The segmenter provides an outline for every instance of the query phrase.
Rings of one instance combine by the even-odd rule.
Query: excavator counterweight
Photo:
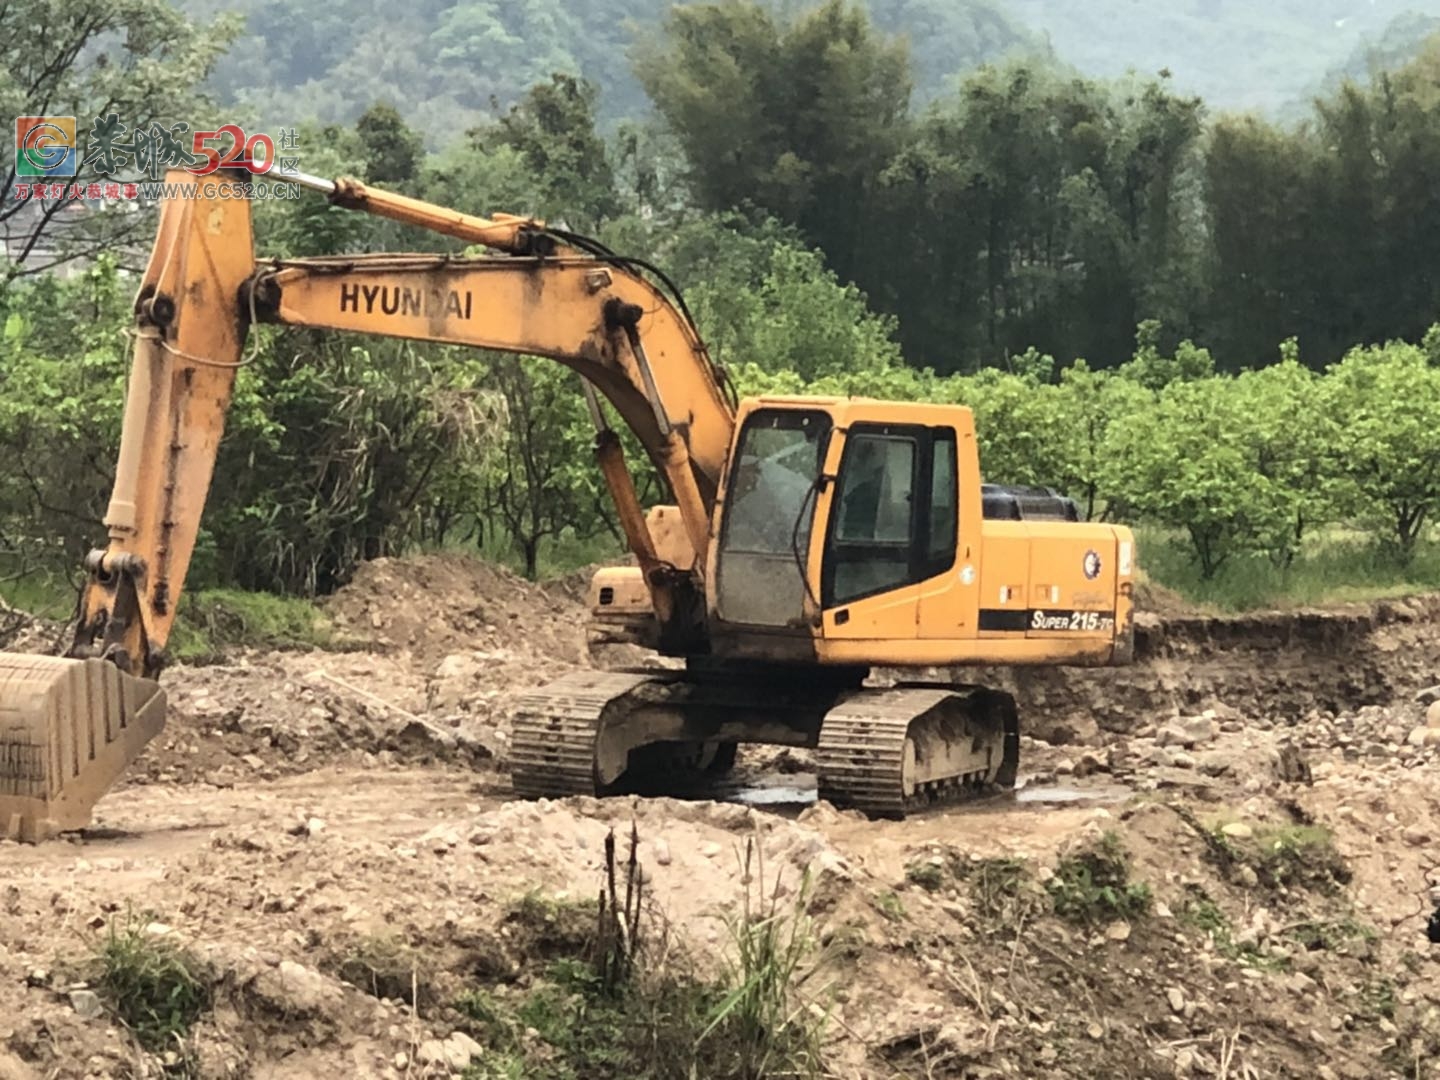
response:
[[[229,192],[224,171],[204,180],[172,172],[168,198],[135,306],[135,346],[104,548],[92,553],[73,643],[65,659],[0,654],[0,832],[29,840],[85,825],[97,800],[163,725],[165,700],[157,680],[194,547],[246,338],[255,323],[382,335],[546,357],[574,370],[596,428],[595,457],[635,565],[601,570],[594,585],[593,627],[686,661],[684,669],[573,673],[524,697],[513,720],[512,781],[521,796],[602,794],[726,770],[744,741],[814,749],[821,797],[877,815],[897,815],[1016,781],[1020,722],[1009,694],[945,681],[874,686],[871,668],[945,669],[970,665],[1107,665],[1128,663],[1132,646],[1133,536],[1124,526],[1080,522],[1064,498],[982,484],[973,416],[966,406],[819,397],[736,398],[672,282],[645,263],[531,218],[473,216],[343,179],[292,178],[335,204],[485,247],[485,255],[369,254],[256,261],[243,176]],[[630,428],[671,495],[668,505],[643,509],[610,414]]]

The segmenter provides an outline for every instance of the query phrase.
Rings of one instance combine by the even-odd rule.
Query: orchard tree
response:
[[[1133,512],[1159,524],[1183,531],[1188,537],[1202,577],[1210,580],[1233,555],[1263,550],[1289,522],[1288,508],[1280,497],[1280,483],[1259,473],[1244,441],[1250,418],[1232,377],[1218,376],[1202,380],[1173,382],[1161,392],[1154,406],[1115,420],[1112,428],[1106,486],[1123,495]]]
[[[1281,345],[1281,363],[1241,374],[1233,385],[1245,423],[1242,439],[1258,474],[1266,481],[1284,521],[1277,515],[1274,532],[1263,542],[1273,561],[1285,567],[1293,562],[1307,533],[1332,521],[1335,515],[1339,460],[1336,450],[1340,435],[1339,426],[1325,400],[1321,378],[1300,363],[1298,343],[1293,338]]]
[[[1394,341],[1383,346],[1354,349],[1325,376],[1322,401],[1338,428],[1336,439],[1338,471],[1344,482],[1342,495],[1348,508],[1385,538],[1385,543],[1402,559],[1409,560],[1426,524],[1440,511],[1440,427],[1434,420],[1440,413],[1440,369],[1432,365],[1424,348]]]
[[[1153,407],[1153,397],[1133,381],[1118,377],[1113,372],[1092,370],[1082,358],[1062,370],[1054,405],[1063,421],[1060,436],[1063,447],[1058,456],[1058,471],[1051,481],[1077,500],[1087,520],[1095,519],[1097,514],[1108,520],[1124,515],[1129,504],[1126,491],[1107,487],[1111,432],[1116,424],[1125,418]]]
[[[1038,369],[1032,367],[1028,374],[1013,374],[990,368],[971,377],[953,377],[940,384],[940,400],[970,406],[974,414],[983,478],[988,482],[1057,486],[1064,450],[1064,420],[1057,407],[1058,388],[1040,378]]]

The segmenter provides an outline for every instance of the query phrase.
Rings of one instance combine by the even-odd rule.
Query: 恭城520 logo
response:
[[[201,161],[186,171],[198,176],[210,175],[220,168],[243,168],[255,175],[266,175],[276,164],[276,149],[274,139],[266,133],[246,134],[237,124],[226,124],[213,131],[196,130],[193,134],[192,155]],[[257,157],[256,151],[262,149],[264,157]]]
[[[1090,611],[1049,612],[1043,610],[1035,610],[1032,615],[1030,629],[1037,631],[1058,631],[1093,632],[1114,630],[1114,618],[1113,614]]]

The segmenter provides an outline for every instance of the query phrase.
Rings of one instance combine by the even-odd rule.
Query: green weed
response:
[[[381,935],[357,938],[333,962],[334,973],[348,983],[378,999],[403,1001],[407,1005],[415,1005],[419,986],[418,972],[422,965],[414,950],[404,941],[396,937]]]
[[[1354,946],[1366,947],[1378,938],[1375,929],[1352,918],[1342,918],[1333,920],[1308,920],[1291,924],[1287,927],[1286,935],[1309,951],[1349,951]]]
[[[746,889],[741,912],[727,922],[735,955],[728,968],[729,989],[714,1011],[702,1039],[723,1030],[737,1041],[743,1076],[768,1076],[781,1067],[789,1075],[818,1075],[824,1015],[817,1018],[802,994],[802,987],[817,968],[810,963],[818,945],[807,909],[811,881],[807,872],[791,903],[782,907],[779,874],[770,895],[764,895],[764,864],[752,840],[748,842],[744,858],[743,880],[759,883]]]
[[[904,906],[897,893],[893,891],[886,891],[877,895],[874,900],[875,905],[880,914],[890,921],[897,922],[904,920],[907,916]]]
[[[1031,881],[1027,865],[1023,860],[1011,858],[994,858],[956,863],[955,873],[968,881],[972,895],[984,915],[1009,921],[1018,903],[1030,890]]]
[[[1233,866],[1242,864],[1251,867],[1261,885],[1276,889],[1298,887],[1331,894],[1352,878],[1349,866],[1334,846],[1332,834],[1325,828],[1312,825],[1256,826],[1252,836],[1244,838],[1229,836],[1222,832],[1222,825],[1217,824],[1202,834],[1217,865],[1228,873]]]
[[[175,659],[191,661],[210,659],[230,648],[296,649],[325,648],[337,644],[333,628],[327,616],[314,603],[301,598],[227,589],[215,589],[183,595],[168,650]]]
[[[181,1048],[192,1026],[211,1006],[210,980],[202,964],[182,946],[147,933],[144,919],[130,918],[121,926],[112,923],[105,937],[98,943],[91,963],[96,973],[92,981],[98,995],[146,1050],[157,1053]]]
[[[1365,984],[1358,990],[1356,1011],[1362,1018],[1370,1020],[1388,1019],[1393,1020],[1395,1016],[1397,1003],[1395,984],[1389,978],[1381,978]]]
[[[908,865],[906,869],[906,879],[912,884],[931,892],[937,891],[942,887],[944,878],[942,867],[935,863],[928,861],[917,861]]]
[[[1264,554],[1237,555],[1226,561],[1212,580],[1203,579],[1189,549],[1189,540],[1177,533],[1153,527],[1141,527],[1136,530],[1141,563],[1149,579],[1176,592],[1193,603],[1227,612],[1369,601],[1440,589],[1440,544],[1422,542],[1408,561],[1402,560],[1366,536],[1337,527],[1308,536],[1299,555],[1288,567],[1278,565]]]
[[[819,1044],[822,1021],[802,998],[802,987],[814,970],[817,946],[806,908],[809,892],[805,883],[790,902],[782,903],[777,890],[762,894],[763,875],[757,865],[740,911],[727,920],[732,946],[723,979],[699,978],[683,952],[658,937],[664,926],[658,915],[642,937],[640,921],[625,914],[639,909],[638,880],[630,901],[624,881],[630,876],[637,839],[632,830],[630,859],[608,859],[601,901],[587,909],[529,894],[514,904],[506,920],[524,933],[576,926],[578,917],[588,916],[589,942],[549,959],[530,976],[527,989],[473,988],[452,1003],[464,1026],[487,1050],[465,1073],[469,1080],[754,1080],[764,1077],[813,1077],[819,1072]],[[624,964],[616,964],[616,940],[628,941]],[[747,851],[746,872],[759,860]]]
[[[1061,859],[1052,878],[1045,883],[1057,915],[1087,925],[1118,919],[1132,919],[1149,912],[1152,896],[1148,884],[1130,882],[1128,858],[1118,835],[1106,832],[1094,845]]]
[[[1192,887],[1177,917],[1181,924],[1189,926],[1209,936],[1217,953],[1244,966],[1265,970],[1282,970],[1286,965],[1284,961],[1251,946],[1236,944],[1231,922],[1214,901],[1198,888]]]

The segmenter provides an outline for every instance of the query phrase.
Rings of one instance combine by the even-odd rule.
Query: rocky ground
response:
[[[483,1060],[482,1035],[455,1006],[472,989],[524,987],[539,959],[564,952],[566,905],[597,894],[607,831],[636,829],[645,887],[675,944],[703,967],[724,964],[729,942],[720,916],[756,895],[758,874],[741,872],[747,843],[759,849],[766,892],[813,920],[820,946],[803,992],[815,1008],[830,1008],[825,1059],[839,1077],[1344,1077],[1440,1077],[1440,948],[1426,934],[1440,895],[1440,708],[1419,692],[1440,676],[1440,601],[1425,598],[1346,611],[1216,619],[1173,613],[1147,615],[1133,669],[1030,674],[1015,684],[1028,725],[1018,791],[899,822],[871,822],[815,802],[805,754],[750,753],[721,799],[512,802],[504,769],[509,705],[524,689],[588,660],[574,584],[540,588],[463,559],[377,562],[329,604],[333,620],[355,644],[342,651],[236,656],[223,665],[170,670],[171,724],[82,835],[38,847],[0,845],[0,1078],[148,1076],[185,1069],[210,1077],[453,1076]],[[104,1005],[89,959],[113,931],[139,941],[181,942],[201,963],[214,1001],[185,1045],[145,1050]]]

